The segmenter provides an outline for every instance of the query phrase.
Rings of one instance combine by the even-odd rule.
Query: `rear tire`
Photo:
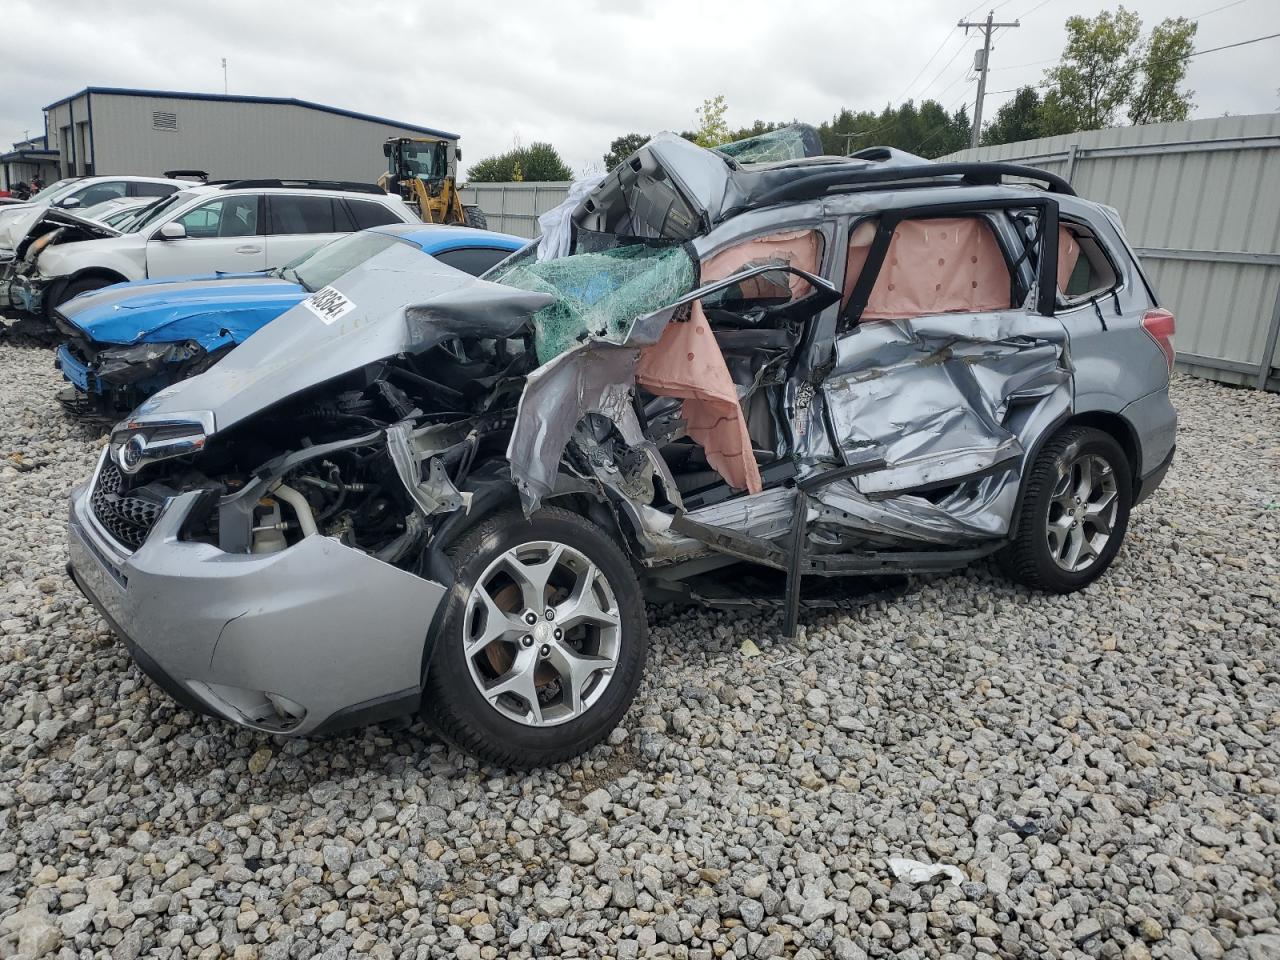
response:
[[[1124,540],[1133,498],[1132,470],[1126,454],[1113,437],[1092,427],[1068,427],[1050,439],[1039,453],[1024,481],[1025,489],[1017,521],[1017,536],[997,555],[1001,567],[1008,577],[1035,589],[1057,593],[1070,593],[1086,587],[1109,567]]]
[[[466,226],[477,229],[488,229],[487,218],[483,211],[477,206],[469,206],[463,206],[464,218],[464,222]]]
[[[423,717],[446,741],[488,763],[507,768],[530,769],[568,760],[597,745],[619,723],[634,699],[643,671],[649,645],[641,590],[626,554],[609,533],[581,516],[557,507],[544,507],[527,520],[519,510],[507,510],[480,522],[448,551],[457,573],[432,651],[423,694]]]

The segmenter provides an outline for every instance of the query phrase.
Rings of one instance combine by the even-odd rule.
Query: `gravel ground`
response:
[[[777,957],[1150,957],[1257,960],[1280,956],[1280,397],[1179,378],[1174,396],[1184,418],[1179,457],[1163,489],[1136,514],[1117,566],[1086,594],[1052,598],[1005,585],[986,568],[926,582],[903,599],[809,620],[796,644],[776,644],[774,619],[652,613],[654,648],[648,678],[622,731],[583,760],[524,777],[486,769],[431,740],[420,726],[300,743],[258,736],[181,711],[138,672],[64,574],[63,518],[69,488],[87,476],[102,437],[67,422],[51,397],[58,380],[48,350],[0,341],[0,956],[265,958],[574,956]],[[888,857],[958,866],[964,883],[895,881]],[[738,647],[749,637],[762,653],[746,658]]]

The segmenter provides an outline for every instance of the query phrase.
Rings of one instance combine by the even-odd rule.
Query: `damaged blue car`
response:
[[[159,389],[208,369],[232,348],[313,293],[387,248],[404,244],[466,273],[478,276],[528,242],[516,236],[457,226],[393,224],[353,233],[318,248],[279,269],[262,272],[157,279],[118,284],[85,293],[55,308],[55,323],[66,340],[58,349],[56,362],[70,385],[61,391],[58,399],[78,414],[117,420]]]

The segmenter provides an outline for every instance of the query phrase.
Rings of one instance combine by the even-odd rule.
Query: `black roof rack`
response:
[[[203,170],[187,169],[178,169],[174,170],[164,171],[164,177],[171,179],[190,178],[194,178],[205,184],[209,181],[209,173]]]
[[[386,191],[377,184],[345,181],[298,179],[245,179],[231,181],[220,184],[223,189],[250,189],[254,188],[289,189],[317,189],[385,195]]]
[[[888,167],[863,166],[853,169],[843,166],[835,170],[816,167],[802,176],[795,177],[752,199],[751,206],[756,207],[815,198],[827,193],[910,180],[925,180],[957,176],[968,185],[1000,185],[1006,177],[1043,182],[1049,192],[1074,196],[1075,192],[1068,181],[1056,175],[1037,168],[1004,162],[952,162],[940,163],[926,162]],[[862,159],[880,159],[869,155],[877,150],[872,148],[863,152]]]

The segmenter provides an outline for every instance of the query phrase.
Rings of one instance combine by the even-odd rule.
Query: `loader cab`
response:
[[[438,184],[442,181],[455,178],[458,153],[455,142],[441,138],[392,138],[384,142],[384,154],[388,159],[388,173],[391,180],[398,184],[417,179],[427,185]]]

